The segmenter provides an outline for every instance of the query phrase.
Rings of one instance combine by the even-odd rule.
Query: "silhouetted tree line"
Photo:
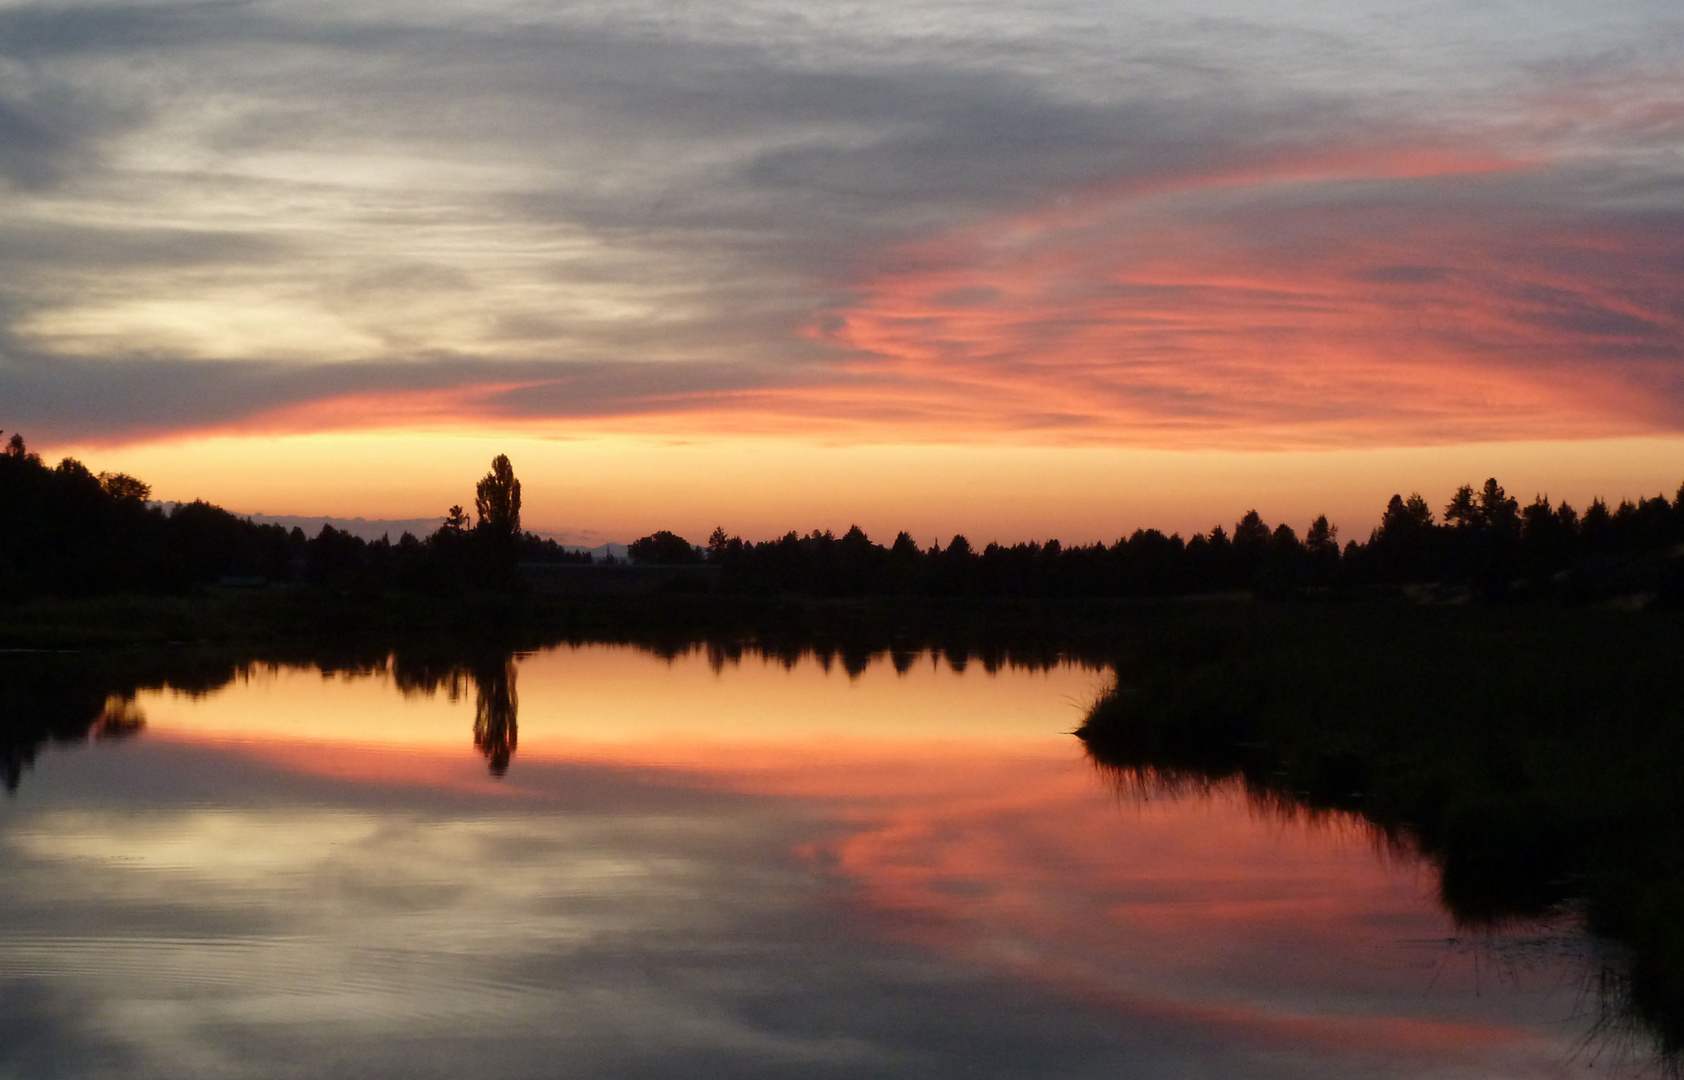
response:
[[[1301,537],[1289,524],[1268,525],[1256,511],[1247,512],[1230,531],[1221,526],[1189,538],[1144,528],[1111,544],[1063,545],[1057,540],[975,548],[963,534],[922,548],[904,531],[888,546],[873,542],[857,525],[841,536],[820,530],[753,544],[716,528],[704,550],[664,531],[629,547],[631,558],[673,564],[706,561],[723,570],[723,588],[833,596],[900,594],[955,597],[1024,598],[1157,597],[1244,590],[1272,597],[1311,591],[1433,584],[1489,596],[1528,594],[1589,597],[1636,591],[1659,592],[1675,602],[1683,598],[1684,486],[1670,503],[1662,495],[1610,508],[1599,498],[1583,513],[1541,495],[1523,507],[1492,478],[1479,490],[1464,484],[1437,517],[1422,495],[1394,496],[1365,542],[1338,543],[1337,528],[1319,515]]]
[[[1264,597],[1421,585],[1488,596],[1545,595],[1573,599],[1648,591],[1671,603],[1684,602],[1684,486],[1672,502],[1659,495],[1611,507],[1598,498],[1583,513],[1541,495],[1524,507],[1492,478],[1479,490],[1464,484],[1437,515],[1420,494],[1393,497],[1365,542],[1338,543],[1338,530],[1321,515],[1300,535],[1288,524],[1269,525],[1253,510],[1232,526],[1188,537],[1143,528],[1111,544],[1065,545],[1056,540],[975,548],[963,534],[922,548],[906,531],[884,546],[855,526],[839,537],[825,530],[754,543],[716,529],[703,549],[667,530],[628,545],[632,562],[659,566],[706,565],[718,571],[709,578],[674,579],[673,585],[754,595],[788,593],[825,597],[1083,598],[1158,597],[1250,590]],[[515,587],[521,563],[586,563],[590,558],[521,530],[521,484],[502,454],[476,486],[473,515],[454,505],[434,534],[368,541],[328,525],[312,538],[299,530],[258,524],[201,501],[165,508],[149,501],[149,485],[124,473],[94,473],[73,458],[49,467],[14,434],[0,455],[0,596],[180,591],[196,585],[310,584],[340,589],[378,587],[424,592]]]
[[[118,592],[177,592],[199,585],[313,584],[342,588],[376,586],[424,590],[509,586],[521,561],[567,562],[583,558],[520,528],[520,485],[507,458],[499,455],[476,489],[476,522],[458,505],[451,508],[440,528],[430,536],[368,541],[327,524],[312,538],[300,529],[258,524],[200,500],[166,507],[149,501],[149,485],[124,473],[94,473],[72,457],[50,467],[14,433],[0,454],[0,598],[39,595],[91,595]]]

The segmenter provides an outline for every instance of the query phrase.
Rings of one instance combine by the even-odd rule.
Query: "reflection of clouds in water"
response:
[[[1257,814],[1236,788],[1214,789],[1201,798],[1097,807],[1092,772],[1065,762],[1024,760],[937,800],[909,791],[883,814],[811,851],[811,857],[859,883],[866,904],[897,916],[881,925],[944,954],[1065,989],[1082,999],[1200,1027],[1235,1046],[1317,1048],[1378,1062],[1399,1053],[1450,1060],[1498,1049],[1486,1075],[1525,1075],[1558,1052],[1542,1014],[1555,1019],[1572,1011],[1572,973],[1582,969],[1583,953],[1537,954],[1499,970],[1479,964],[1507,946],[1498,934],[1478,955],[1451,947],[1454,923],[1433,901],[1432,871],[1411,858],[1384,858],[1365,829],[1342,817],[1300,822]]]
[[[26,861],[8,874],[22,909],[49,910],[67,901],[83,913],[86,928],[128,923],[125,933],[42,934],[14,921],[0,954],[7,977],[45,977],[91,1004],[88,1026],[132,1042],[158,1072],[240,1074],[246,1065],[275,1069],[298,1033],[340,1048],[370,1039],[496,1038],[568,1046],[570,1054],[620,1054],[630,1039],[649,1038],[653,1046],[780,1060],[862,1061],[870,1049],[846,1038],[767,1031],[733,1015],[732,1000],[766,989],[767,969],[733,973],[710,964],[706,954],[810,895],[810,884],[776,860],[743,859],[744,847],[776,851],[764,824],[738,818],[489,818],[445,820],[322,809],[279,811],[187,811],[143,816],[61,811],[32,818],[7,841]],[[158,933],[146,933],[150,910],[171,907]],[[214,929],[184,934],[183,917]]]
[[[299,774],[240,752],[146,740],[61,759],[26,788],[0,835],[0,1011],[39,1018],[55,1043],[37,1055],[67,1074],[141,1076],[495,1075],[1318,1076],[1575,1076],[1553,1037],[1561,1010],[1506,993],[1474,998],[1443,979],[1444,998],[1423,1000],[1429,970],[1357,971],[1337,949],[1354,924],[1372,942],[1398,942],[1434,923],[1429,898],[1375,869],[1368,849],[1210,808],[1117,806],[1073,751],[1054,760],[1013,752],[956,759],[913,741],[893,760],[858,760],[790,749],[778,770],[722,759],[654,770],[527,761],[506,782],[485,781],[483,761],[457,751],[447,759],[483,788],[397,786]]]

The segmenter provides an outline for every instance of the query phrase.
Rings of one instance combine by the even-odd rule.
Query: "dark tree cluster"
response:
[[[0,456],[0,504],[8,508],[0,527],[0,596],[104,593],[118,591],[173,591],[226,576],[284,578],[297,575],[305,539],[276,526],[258,526],[202,502],[178,505],[169,510],[147,501],[151,491],[146,483],[124,474],[94,473],[71,457],[50,468],[14,433]]]
[[[1249,589],[1280,590],[1337,583],[1341,559],[1331,525],[1319,517],[1302,540],[1290,526],[1270,527],[1253,511],[1237,524],[1231,536],[1222,526],[1188,539],[1145,528],[1111,544],[1065,545],[1057,540],[976,547],[963,535],[923,548],[904,531],[888,546],[876,544],[857,525],[839,538],[830,532],[790,533],[772,542],[750,543],[716,530],[707,548],[707,561],[721,567],[729,584],[752,591],[788,591],[837,596],[899,594],[947,597],[1031,598],[1158,597]]]
[[[1567,504],[1554,505],[1542,494],[1524,508],[1492,478],[1480,490],[1466,484],[1455,492],[1439,519],[1422,495],[1394,496],[1367,540],[1338,543],[1337,528],[1319,515],[1301,536],[1287,523],[1271,526],[1251,510],[1229,531],[1221,526],[1189,538],[1144,528],[1114,543],[1064,546],[1058,540],[976,547],[963,535],[922,547],[903,531],[887,546],[872,541],[857,525],[839,537],[829,531],[791,532],[776,540],[754,543],[716,529],[703,553],[670,532],[657,533],[629,546],[633,560],[674,564],[704,559],[722,571],[722,588],[752,592],[790,592],[824,596],[900,595],[1011,598],[1157,597],[1246,590],[1268,597],[1318,591],[1426,584],[1493,597],[1526,593],[1588,598],[1626,591],[1655,591],[1675,602],[1682,599],[1680,547],[1684,544],[1684,486],[1672,502],[1660,495],[1610,508],[1598,498],[1581,514]]]
[[[205,585],[246,586],[285,583],[440,590],[464,586],[505,587],[514,581],[520,561],[579,561],[582,557],[520,529],[520,486],[506,457],[499,456],[476,490],[477,523],[457,505],[432,536],[369,541],[328,525],[312,538],[299,529],[259,524],[202,501],[167,506],[150,501],[150,486],[124,473],[95,473],[71,457],[50,467],[14,433],[0,451],[0,504],[8,509],[0,524],[0,599],[47,595],[97,595],[117,592],[168,593]]]
[[[1360,583],[1446,582],[1489,596],[1531,592],[1583,598],[1633,591],[1655,591],[1673,603],[1683,600],[1684,485],[1671,502],[1661,495],[1621,503],[1612,509],[1598,497],[1581,513],[1565,502],[1555,505],[1542,494],[1524,507],[1493,478],[1477,490],[1466,484],[1456,490],[1438,522],[1420,494],[1393,497],[1366,545],[1348,546],[1344,554],[1347,576]]]

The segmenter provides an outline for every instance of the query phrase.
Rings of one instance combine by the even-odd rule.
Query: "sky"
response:
[[[859,523],[875,536],[1110,539],[1144,525],[1190,532],[1256,509],[1299,526],[1324,511],[1360,539],[1392,491],[1420,490],[1440,506],[1456,484],[1495,474],[1522,498],[1671,495],[1684,477],[1684,11],[1674,2],[1094,0],[807,3],[219,0],[0,1],[0,424],[43,452],[142,475],[162,499],[208,498],[240,512],[419,518],[468,501],[492,454],[508,452],[526,488],[526,526],[592,544],[670,527],[700,540],[716,523],[752,538]]]

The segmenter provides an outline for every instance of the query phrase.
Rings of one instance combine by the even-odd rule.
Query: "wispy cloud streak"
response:
[[[422,424],[659,424],[757,433],[820,429],[844,438],[1300,445],[1623,434],[1684,428],[1684,165],[1684,20],[1668,5],[1549,1],[1516,18],[1455,5],[1284,4],[1255,19],[1213,0],[1168,15],[1142,3],[859,5],[842,14],[781,2],[535,6],[486,2],[336,6],[306,2],[45,4],[21,0],[0,8],[0,417],[51,438],[127,439],[209,429],[288,430]]]

